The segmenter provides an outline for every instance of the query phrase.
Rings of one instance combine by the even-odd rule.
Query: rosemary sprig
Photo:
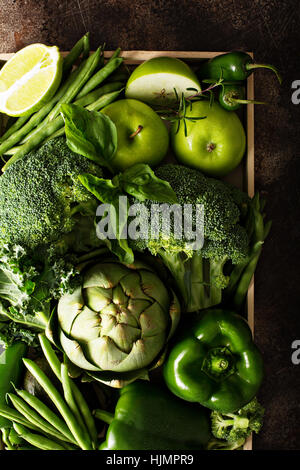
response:
[[[194,121],[205,119],[207,116],[190,116],[186,113],[192,112],[192,106],[194,101],[197,101],[208,98],[205,94],[209,93],[210,106],[212,106],[214,100],[214,96],[213,89],[219,86],[223,86],[223,78],[221,77],[217,82],[209,80],[204,82],[210,83],[206,89],[200,91],[195,88],[190,87],[185,90],[188,91],[195,92],[189,96],[185,96],[183,92],[179,98],[176,88],[174,88],[175,100],[174,106],[156,108],[156,111],[160,116],[163,120],[166,120],[172,123],[177,121],[177,127],[175,133],[178,133],[182,122],[184,126],[184,133],[187,137],[187,121],[196,122]]]

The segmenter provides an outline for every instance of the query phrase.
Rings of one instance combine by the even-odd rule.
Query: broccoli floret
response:
[[[234,445],[238,443],[238,448],[244,443],[246,439],[252,432],[259,433],[262,427],[263,423],[264,409],[255,396],[255,398],[235,413],[221,413],[217,411],[213,411],[211,414],[211,425],[212,433],[215,438],[220,439]]]
[[[39,245],[47,244],[60,238],[64,234],[70,232],[74,226],[79,213],[91,213],[91,206],[95,207],[95,199],[80,183],[77,176],[85,171],[98,176],[102,176],[101,168],[86,158],[71,151],[66,144],[65,138],[61,137],[49,141],[37,150],[30,153],[10,166],[0,178],[0,238],[5,242],[13,244],[20,244],[33,249]]]
[[[160,256],[172,275],[181,293],[187,311],[194,311],[216,305],[222,301],[222,290],[226,288],[229,282],[229,276],[224,272],[227,264],[234,265],[246,259],[249,253],[249,238],[245,227],[240,224],[241,213],[237,200],[245,202],[249,197],[238,196],[239,190],[219,180],[205,176],[197,170],[174,164],[168,164],[160,167],[155,171],[156,176],[168,182],[174,191],[181,206],[188,204],[192,206],[192,222],[189,231],[184,230],[184,237],[175,237],[176,221],[175,215],[171,220],[171,231],[165,232],[163,222],[163,215],[156,219],[154,225],[151,219],[152,225],[147,237],[140,238],[136,240],[129,240],[130,245],[134,250],[143,251],[147,249],[154,255]],[[196,205],[202,205],[204,216],[203,233],[204,243],[202,247],[194,249],[191,245],[197,226]],[[149,212],[152,204],[157,201],[147,201],[143,203]]]

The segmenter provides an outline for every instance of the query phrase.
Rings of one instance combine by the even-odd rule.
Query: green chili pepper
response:
[[[244,52],[238,51],[228,53],[219,55],[203,63],[198,72],[198,76],[202,79],[211,78],[217,80],[221,78],[225,80],[236,81],[242,81],[248,78],[248,77],[256,68],[266,68],[272,70],[276,75],[280,83],[283,81],[278,71],[274,66],[267,64],[256,64],[250,55]]]
[[[17,385],[22,373],[23,367],[22,359],[26,353],[27,349],[26,344],[22,342],[18,342],[13,344],[3,351],[0,357],[0,408],[2,405],[6,405],[6,394],[14,389],[12,384]],[[5,418],[0,416],[0,428],[11,427],[11,422]]]
[[[219,94],[219,102],[221,106],[225,109],[229,111],[235,111],[240,108],[242,104],[268,104],[260,101],[253,100],[249,100],[245,99],[245,86],[235,83],[226,83],[221,86]]]
[[[203,316],[196,313],[193,323],[188,325],[182,337],[176,342],[167,359],[164,366],[164,378],[170,390],[180,398],[193,402],[198,402],[205,407],[225,413],[236,411],[245,405],[257,394],[263,378],[263,364],[261,355],[253,341],[251,331],[247,323],[243,317],[233,312],[216,309],[203,311]]]

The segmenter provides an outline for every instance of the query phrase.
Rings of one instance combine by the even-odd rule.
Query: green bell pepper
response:
[[[7,405],[6,402],[6,394],[10,392],[13,388],[13,384],[17,386],[22,374],[23,368],[24,368],[23,364],[22,359],[25,355],[27,351],[27,345],[23,342],[16,342],[3,351],[0,356],[0,408]],[[0,416],[0,428],[4,428],[9,427],[12,425],[10,421]]]
[[[181,337],[175,344],[171,350],[164,366],[164,376],[166,384],[173,393],[182,399],[192,402],[197,402],[208,408],[225,413],[236,411],[245,405],[257,394],[263,378],[263,363],[261,354],[253,341],[251,331],[245,319],[241,316],[235,313],[218,309],[205,310],[201,315],[197,314],[193,323],[188,326]]]
[[[102,410],[95,410],[95,417],[99,418],[109,424],[105,442],[101,444],[100,450],[200,450],[206,447],[211,437],[209,415],[206,410],[199,405],[184,402],[175,397],[166,390],[145,381],[138,381],[128,385],[121,390],[119,399],[116,406],[114,415]]]

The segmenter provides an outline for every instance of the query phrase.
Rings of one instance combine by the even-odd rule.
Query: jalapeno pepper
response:
[[[197,402],[210,409],[226,413],[236,411],[245,405],[257,394],[263,378],[263,364],[261,354],[253,342],[250,328],[243,317],[233,312],[215,309],[205,311],[203,315],[196,314],[193,324],[189,325],[183,335],[172,348],[164,366],[164,378],[170,390],[179,397],[191,402]]]
[[[210,78],[217,80],[222,79],[232,81],[242,81],[248,78],[248,77],[256,68],[266,68],[272,70],[276,75],[280,83],[283,81],[278,71],[274,66],[267,64],[259,64],[255,63],[250,55],[244,52],[236,51],[217,56],[203,63],[198,72],[199,79]]]
[[[225,109],[229,111],[235,111],[240,108],[244,104],[268,104],[260,101],[253,100],[249,100],[245,99],[245,86],[235,83],[226,83],[221,86],[218,99],[221,106]]]
[[[22,359],[26,353],[27,347],[24,342],[19,342],[13,344],[3,351],[0,357],[0,408],[2,405],[6,405],[6,394],[12,390],[13,386],[12,384],[17,385],[20,378],[23,368],[23,364]],[[0,428],[10,427],[11,425],[10,421],[0,416]]]

